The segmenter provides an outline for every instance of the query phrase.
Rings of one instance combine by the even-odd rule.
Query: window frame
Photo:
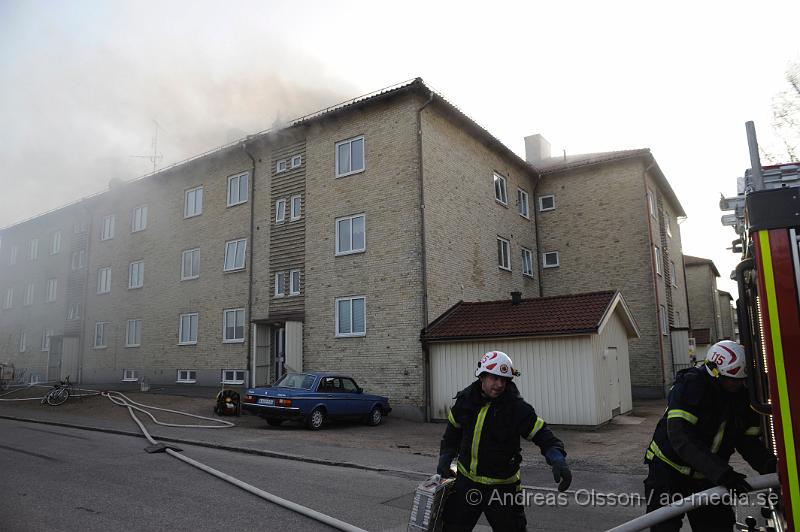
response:
[[[57,302],[58,284],[58,278],[51,278],[47,280],[46,289],[46,297],[45,301],[49,303]]]
[[[136,289],[140,289],[143,287],[144,275],[144,260],[132,261],[134,262],[129,263],[129,279],[128,288],[129,290]],[[133,279],[134,270],[134,266],[136,266],[137,275],[137,279]],[[134,284],[133,281],[138,281],[138,284]]]
[[[511,272],[512,270],[512,263],[510,241],[498,235],[497,237],[497,265],[499,269]],[[505,251],[505,257],[503,257],[503,251]]]
[[[654,257],[656,274],[663,277],[663,270],[661,250],[658,246],[654,244],[653,246],[654,252]]]
[[[200,275],[200,247],[188,249],[182,251],[181,262],[181,281],[184,281],[198,279]],[[185,269],[187,252],[193,254],[196,252],[197,261],[197,275],[185,276]],[[195,263],[194,259],[191,259],[190,270],[191,270]]]
[[[661,330],[662,336],[667,336],[669,327],[668,322],[668,317],[666,311],[666,307],[662,304],[660,304],[660,318]]]
[[[177,369],[176,372],[176,383],[187,383],[189,384],[197,382],[197,369]],[[185,373],[185,378],[181,378],[183,373]],[[194,374],[194,378],[192,378],[192,374]]]
[[[56,255],[61,252],[62,242],[62,231],[55,231],[52,236],[51,243],[50,255]]]
[[[518,214],[522,217],[526,219],[530,220],[529,195],[529,193],[520,187],[517,187],[517,198]],[[524,214],[522,208],[524,204]]]
[[[95,321],[95,330],[93,342],[93,349],[106,349],[108,346],[108,341],[106,333],[106,326],[111,323],[107,321]],[[102,343],[98,343],[98,338],[101,338]],[[98,334],[99,331],[102,334]]]
[[[290,199],[290,221],[295,221],[299,220],[302,216],[302,195],[293,195]],[[295,209],[295,203],[296,199],[298,203],[297,209]]]
[[[657,210],[655,202],[655,196],[651,189],[647,187],[646,192],[646,199],[649,213],[652,218],[657,218]]]
[[[274,291],[273,297],[277,298],[281,298],[285,297],[286,279],[285,272],[275,272]]]
[[[126,322],[126,338],[125,347],[130,348],[141,347],[141,340],[142,318],[135,318],[133,319],[128,319]],[[130,343],[131,337],[131,326],[132,322],[134,325],[134,343]]]
[[[71,257],[71,271],[77,271],[83,269],[85,265],[85,249],[81,248],[72,252]]]
[[[281,159],[276,162],[276,173],[282,173],[287,171],[289,167],[288,163],[286,159]]]
[[[202,215],[203,211],[204,192],[203,185],[200,185],[195,187],[185,190],[184,197],[184,219],[191,218]],[[194,193],[194,202],[192,203],[193,207],[197,207],[197,194],[199,191],[199,210],[192,213],[189,212],[189,195]]]
[[[35,296],[35,283],[28,283],[26,286],[23,299],[23,306],[32,306],[34,302]]]
[[[286,219],[286,198],[282,198],[275,201],[275,224],[283,224]]]
[[[225,252],[223,268],[223,272],[234,272],[247,270],[247,238],[233,239],[235,240],[226,241],[225,246]],[[242,253],[243,261],[243,265],[240,267],[236,267],[236,251],[238,251],[238,245],[240,242],[244,242],[244,248]],[[236,247],[234,251],[234,263],[231,268],[227,268],[228,249],[231,244],[236,244]]]
[[[73,302],[68,305],[67,321],[76,321],[81,319],[81,302]]]
[[[341,217],[335,219],[335,256],[341,256],[367,252],[366,251],[367,246],[366,229],[366,218],[365,213],[360,213],[358,214]],[[341,251],[339,245],[340,241],[339,240],[339,223],[345,220],[350,220],[350,243],[351,247],[349,251]],[[364,234],[363,248],[359,248],[357,249],[353,248],[353,220],[357,218],[363,218]]]
[[[8,264],[9,266],[13,266],[17,264],[18,247],[17,245],[13,245],[10,249]]]
[[[179,326],[178,345],[195,345],[198,343],[199,335],[199,312],[189,312],[179,314]],[[189,339],[186,341],[182,341],[184,328],[183,326],[184,317],[189,317]],[[192,317],[195,319],[195,336],[193,340],[191,339]]]
[[[244,343],[247,331],[247,327],[245,309],[241,308],[223,309],[223,343]],[[227,315],[230,313],[234,313],[234,335],[237,327],[239,312],[242,316],[242,335],[240,339],[236,337],[232,338],[227,338]]]
[[[335,338],[366,337],[367,324],[366,296],[361,295],[359,296],[351,296],[335,298]],[[353,332],[353,306],[352,302],[356,300],[362,300],[364,307],[364,328],[363,332]],[[340,326],[339,305],[341,301],[350,301],[350,333],[340,333]]]
[[[366,144],[364,135],[360,135],[355,137],[349,138],[335,143],[335,175],[336,179],[364,172],[366,169]],[[341,174],[339,171],[339,147],[348,143],[350,155],[349,157],[350,165],[349,164],[350,170]],[[362,164],[360,170],[353,170],[352,144],[358,140],[362,140]]]
[[[674,261],[670,261],[670,266],[671,286],[675,288],[679,287],[678,286],[677,281],[677,270],[676,265]]]
[[[27,331],[22,330],[19,335],[17,347],[19,353],[27,353]]]
[[[523,246],[520,246],[521,250],[522,268],[522,275],[526,277],[533,278],[533,263],[532,256],[533,258],[532,250]],[[529,272],[526,272],[526,263],[525,258],[527,255],[529,263]]]
[[[28,257],[30,261],[37,261],[39,254],[39,238],[31,239],[29,246],[29,257]]]
[[[13,286],[6,289],[5,296],[3,300],[3,310],[9,310],[13,308],[14,290]]]
[[[221,384],[237,385],[241,384],[245,384],[247,381],[247,370],[243,369],[221,369]],[[234,379],[226,379],[226,372],[232,372]],[[242,379],[236,379],[237,373],[240,373],[241,371]]]
[[[51,344],[50,339],[54,334],[54,330],[45,328],[43,331],[41,350],[41,352],[49,352]]]
[[[107,294],[111,292],[111,277],[112,267],[110,266],[98,268],[97,283],[97,295]],[[107,286],[107,290],[101,290]],[[107,272],[107,276],[104,275],[104,272]],[[102,283],[103,279],[107,282]]]
[[[559,251],[550,251],[542,253],[542,268],[556,268],[560,267],[560,255]],[[555,255],[556,260],[555,264],[547,264],[547,255]]]
[[[298,155],[291,156],[291,161],[289,166],[293,169],[301,166],[302,164],[302,155]],[[296,159],[297,160],[299,161],[295,164]]]
[[[495,171],[493,174],[493,179],[494,197],[496,202],[508,208],[507,180],[506,177]],[[498,192],[501,192],[502,198],[498,197]],[[498,191],[498,183],[501,183],[500,190]]]
[[[235,174],[228,176],[227,183],[227,189],[226,193],[227,199],[227,207],[231,207],[249,202],[249,172],[243,172],[241,173]],[[235,178],[237,181],[237,201],[233,202],[231,200],[231,183]],[[246,179],[245,193],[246,197],[241,200],[241,181],[242,177]]]
[[[148,218],[149,204],[142,204],[134,207],[131,221],[131,233],[135,233],[143,231],[147,229],[148,223]],[[139,224],[137,224],[137,217],[138,215]]]
[[[289,271],[289,296],[296,296],[300,295],[301,291],[300,287],[301,279],[301,271],[298,269],[294,269]],[[297,282],[296,286],[294,279],[297,273]]]
[[[101,231],[100,240],[105,241],[111,240],[114,238],[115,230],[115,214],[103,216],[103,223]]]
[[[542,195],[538,197],[539,211],[544,212],[551,211],[556,209],[556,203],[554,194],[545,194],[547,195]],[[552,206],[548,207],[544,207],[544,202],[542,201],[546,199],[552,199]]]
[[[138,372],[137,370],[129,369],[123,369],[123,373],[122,382],[135,382],[139,381]]]

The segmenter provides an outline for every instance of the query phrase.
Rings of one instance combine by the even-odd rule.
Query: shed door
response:
[[[604,352],[604,356],[606,364],[606,373],[608,380],[608,404],[613,413],[619,413],[621,404],[620,397],[620,385],[619,368],[617,347],[607,347]]]

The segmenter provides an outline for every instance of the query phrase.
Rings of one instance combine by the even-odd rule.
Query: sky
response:
[[[722,275],[718,285],[736,296],[735,284],[727,278],[739,258],[727,249],[736,234],[720,224],[719,195],[736,195],[736,179],[750,166],[744,122],[755,121],[761,147],[782,161],[781,145],[772,132],[772,101],[786,86],[784,75],[790,61],[800,61],[800,43],[792,26],[800,17],[800,2],[613,2],[474,2],[206,1],[165,1],[0,0],[0,208],[0,228],[106,189],[110,179],[130,179],[152,172],[153,137],[157,130],[160,168],[333,104],[419,76],[523,158],[525,136],[539,132],[549,140],[556,155],[649,147],[688,215],[680,224],[684,253],[713,259]]]

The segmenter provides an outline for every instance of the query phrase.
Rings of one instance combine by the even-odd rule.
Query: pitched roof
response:
[[[620,294],[615,291],[598,292],[550,297],[524,299],[516,306],[509,300],[478,302],[459,302],[431,323],[423,332],[422,341],[500,337],[522,337],[585,334],[597,331],[617,305],[621,303],[629,321],[628,328],[638,337],[638,330]]]
[[[720,274],[712,260],[704,258],[684,255],[684,260],[685,266],[692,266],[709,265],[714,273],[716,277],[720,277]]]

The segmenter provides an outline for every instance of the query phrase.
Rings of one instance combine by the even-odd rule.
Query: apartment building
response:
[[[725,339],[738,341],[736,331],[737,327],[736,320],[736,311],[733,305],[733,298],[730,293],[722,290],[718,290],[719,305],[720,311],[721,335],[721,339]]]
[[[697,357],[700,358],[704,356],[708,346],[724,338],[722,316],[719,293],[716,280],[720,275],[712,260],[704,258],[685,255],[684,259],[687,282],[688,299],[691,316],[692,335],[695,339],[697,347]]]
[[[538,134],[526,138],[527,160],[539,171],[540,179],[536,189],[535,212],[541,253],[539,263],[543,296],[565,295],[598,290],[618,290],[622,292],[641,331],[641,337],[630,341],[631,378],[634,397],[662,397],[672,381],[674,361],[688,358],[688,338],[689,316],[682,256],[681,234],[678,219],[686,215],[677,197],[648,149],[551,157],[549,143]]]

